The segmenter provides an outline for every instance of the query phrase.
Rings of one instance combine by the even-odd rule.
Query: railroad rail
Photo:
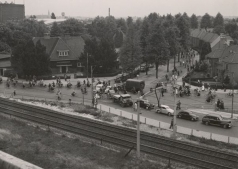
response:
[[[128,148],[133,147],[136,143],[136,130],[134,129],[118,126],[109,123],[105,123],[100,121],[62,113],[44,108],[9,100],[8,99],[0,98],[0,113],[2,113],[14,116],[38,123],[57,128],[70,132],[77,134],[82,135],[107,142],[124,147]],[[238,156],[237,154],[219,150],[172,139],[149,133],[141,132],[141,151],[150,154],[167,158],[184,163],[203,168],[208,169],[238,169]]]

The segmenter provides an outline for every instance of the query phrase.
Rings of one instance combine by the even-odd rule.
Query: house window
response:
[[[77,64],[77,67],[82,67],[82,65],[79,61]]]
[[[57,51],[59,52],[59,56],[68,56],[69,55],[69,51]]]

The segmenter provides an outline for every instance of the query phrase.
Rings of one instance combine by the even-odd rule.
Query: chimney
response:
[[[50,33],[44,33],[44,39],[50,39]]]

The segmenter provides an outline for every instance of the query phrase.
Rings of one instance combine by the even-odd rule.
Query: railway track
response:
[[[65,114],[51,110],[26,104],[21,103],[2,98],[0,98],[0,112],[6,114],[11,115],[31,121],[47,125],[67,131],[74,133],[90,137],[121,146],[129,148],[135,146],[136,142],[136,130],[122,127],[99,121],[71,115]],[[238,169],[238,155],[236,154],[192,144],[144,132],[141,132],[141,151],[154,155],[160,156],[165,158],[169,158],[173,160],[185,163],[199,167],[209,169]]]

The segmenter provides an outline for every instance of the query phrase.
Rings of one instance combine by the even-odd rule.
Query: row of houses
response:
[[[238,84],[238,45],[233,45],[233,40],[230,36],[222,34],[220,35],[215,34],[210,32],[203,29],[195,29],[190,32],[191,44],[192,48],[196,50],[199,50],[199,45],[203,42],[205,42],[209,43],[211,48],[211,52],[204,57],[209,61],[210,65],[209,71],[208,73],[213,77],[217,76],[218,77],[218,81],[223,82],[223,81],[226,76],[230,76],[231,77],[233,73],[233,75],[235,84]]]

